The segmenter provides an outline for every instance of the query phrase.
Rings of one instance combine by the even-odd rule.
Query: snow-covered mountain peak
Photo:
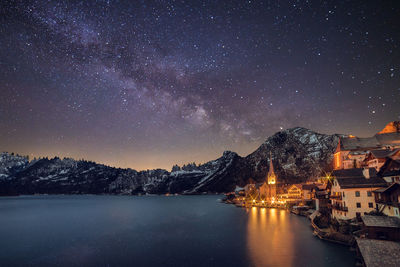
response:
[[[21,156],[17,154],[5,152],[1,152],[3,153],[0,153],[0,179],[2,178],[6,178],[25,168],[29,163],[29,158],[26,156]]]
[[[224,150],[222,157],[230,157],[237,156],[237,153],[235,152],[231,152],[233,151],[226,150],[225,152]]]
[[[129,169],[114,168],[92,162],[67,158],[61,159],[57,157],[50,159],[45,158],[29,162],[27,158],[8,154],[0,154],[0,183],[0,194],[62,193],[146,194],[181,193],[224,192],[231,191],[237,186],[244,186],[251,179],[259,182],[264,180],[269,168],[270,154],[279,183],[297,183],[312,178],[318,177],[322,172],[331,168],[332,154],[337,145],[339,135],[327,135],[318,133],[302,127],[295,127],[278,132],[270,137],[256,150],[244,158],[231,151],[224,151],[221,157],[203,164],[189,163],[182,166],[174,165],[171,172],[160,169],[140,171]],[[20,166],[20,168],[10,172],[10,166]]]

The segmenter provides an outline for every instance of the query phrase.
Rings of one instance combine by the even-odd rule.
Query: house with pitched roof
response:
[[[331,217],[344,220],[356,218],[360,218],[364,214],[375,210],[376,205],[373,191],[387,186],[385,180],[380,177],[376,176],[376,170],[372,168],[367,169],[359,168],[334,170],[332,174],[333,180],[330,197],[331,201]]]
[[[301,184],[293,184],[289,186],[287,192],[289,202],[290,201],[298,201],[302,199],[302,189]]]
[[[396,159],[394,160],[400,159],[400,148],[394,149],[395,148],[390,148],[388,149],[382,149],[372,150],[367,153],[362,163],[362,167],[375,168],[378,172],[380,169],[390,157],[390,159]]]
[[[386,181],[389,183],[400,183],[400,160],[398,160],[391,158],[387,158],[383,166],[382,166],[377,174],[377,176],[381,177]]]
[[[388,216],[362,215],[364,216],[361,216],[363,224],[362,227],[363,234],[366,238],[375,239],[379,239],[395,241],[400,241],[400,218],[396,217]]]
[[[393,183],[388,187],[378,189],[373,192],[375,197],[376,206],[378,211],[381,212],[386,215],[400,218],[400,184],[398,183]]]

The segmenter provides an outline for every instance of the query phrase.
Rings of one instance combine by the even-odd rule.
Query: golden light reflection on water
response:
[[[252,264],[252,266],[296,266],[293,262],[294,255],[293,234],[287,221],[287,211],[278,209],[260,208],[253,207],[248,211],[249,216],[247,230],[247,247]]]

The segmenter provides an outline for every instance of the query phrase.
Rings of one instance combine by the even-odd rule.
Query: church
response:
[[[259,188],[259,197],[261,201],[263,200],[266,202],[272,203],[276,201],[277,199],[277,177],[274,171],[274,169],[272,159],[272,154],[270,157],[270,165],[268,173],[264,182]]]
[[[272,204],[276,202],[278,198],[277,197],[277,177],[274,170],[272,159],[272,154],[270,157],[270,165],[269,170],[263,183],[261,184],[256,184],[252,183],[248,184],[245,188],[245,194],[247,202],[251,202],[251,204],[257,204],[261,205],[266,204]]]

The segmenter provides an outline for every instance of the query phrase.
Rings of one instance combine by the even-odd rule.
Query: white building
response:
[[[360,218],[360,216],[372,211],[375,210],[376,206],[374,195],[372,192],[377,189],[388,186],[387,184],[383,179],[376,176],[376,170],[373,168],[368,169],[357,168],[353,169],[334,170],[333,174],[334,179],[333,181],[333,185],[331,189],[331,199],[332,217],[338,219],[351,219],[356,217]]]

